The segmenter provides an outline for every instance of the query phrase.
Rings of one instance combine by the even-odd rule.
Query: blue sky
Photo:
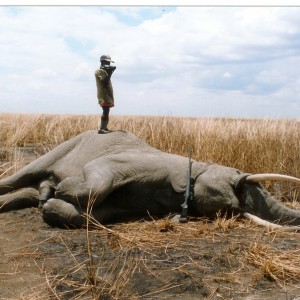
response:
[[[116,103],[111,114],[125,115],[205,116],[214,117],[261,118],[300,118],[300,7],[225,7],[127,6],[121,7],[91,6],[4,6],[0,9],[0,80],[1,84],[0,97],[1,112],[50,113],[77,114],[99,114],[100,109],[97,103],[94,72],[99,66],[99,57],[103,54],[110,54],[115,61],[117,68],[112,78]]]

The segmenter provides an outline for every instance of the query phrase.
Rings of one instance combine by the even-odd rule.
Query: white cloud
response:
[[[225,72],[224,74],[223,72],[223,77],[227,79],[228,79],[232,78],[232,74],[229,72]]]
[[[74,80],[78,80],[78,81],[82,80],[84,81],[89,79],[93,73],[94,69],[86,62],[79,62],[75,67],[74,71],[72,75],[72,77]]]
[[[39,78],[42,79],[51,79],[56,77],[57,75],[57,73],[53,70],[50,68],[43,68],[39,69],[33,71],[34,76]]]
[[[4,111],[23,111],[62,113],[94,113],[99,111],[96,96],[94,71],[99,65],[99,55],[110,54],[116,61],[117,69],[113,76],[113,81],[116,98],[116,105],[114,112],[120,114],[149,114],[241,116],[298,117],[300,113],[299,100],[300,21],[299,16],[300,8],[266,7],[250,7],[246,8],[234,7],[180,7],[163,13],[161,8],[122,7],[116,8],[90,7],[0,7],[0,55],[0,79],[2,87],[0,93],[0,105]]]

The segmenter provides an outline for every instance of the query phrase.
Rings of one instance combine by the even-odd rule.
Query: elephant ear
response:
[[[174,190],[178,193],[182,193],[185,191],[186,187],[187,178],[188,170],[188,158],[184,159],[181,157],[174,156],[169,159],[168,160],[168,164],[167,162],[166,167],[168,170],[170,182]],[[192,169],[192,177],[196,179],[197,179],[199,175],[203,173],[207,168],[206,164],[202,165],[199,168],[199,163],[198,163],[194,161],[193,160]],[[193,163],[197,163],[197,167],[195,164]]]
[[[169,170],[169,174],[170,182],[173,188],[177,193],[181,193],[185,191],[186,187],[187,171],[188,170],[180,169],[179,168],[177,169]]]

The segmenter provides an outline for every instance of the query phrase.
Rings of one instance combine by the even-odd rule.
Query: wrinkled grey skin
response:
[[[92,204],[92,216],[100,222],[106,223],[147,216],[160,216],[170,213],[180,213],[184,195],[188,162],[187,158],[162,152],[150,146],[130,133],[121,131],[100,135],[95,131],[87,131],[63,143],[43,156],[32,162],[13,175],[0,180],[0,211],[5,211],[41,205],[43,218],[50,226],[67,227],[81,227],[85,225],[86,219],[82,216]],[[300,212],[286,208],[271,196],[261,185],[245,183],[246,174],[235,169],[214,164],[202,163],[193,161],[192,170],[192,176],[197,178],[195,185],[195,200],[189,204],[189,214],[196,216],[210,216],[219,211],[231,211],[237,213],[248,212],[264,219],[290,225],[300,225]]]

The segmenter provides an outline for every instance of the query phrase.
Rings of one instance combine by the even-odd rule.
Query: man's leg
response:
[[[110,107],[102,107],[103,111],[101,118],[101,121],[100,130],[97,132],[101,134],[103,133],[107,133],[110,131],[107,128],[108,123],[109,121],[109,117]]]

